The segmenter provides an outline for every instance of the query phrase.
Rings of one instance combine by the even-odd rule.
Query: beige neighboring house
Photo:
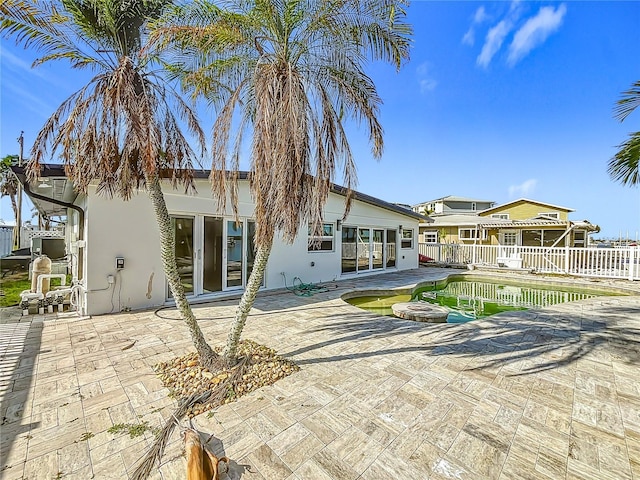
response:
[[[424,222],[420,224],[420,241],[424,243],[448,243],[509,246],[517,245],[524,246],[542,246],[546,247],[559,246],[584,247],[588,245],[588,235],[599,231],[599,227],[586,220],[574,222],[567,217],[574,209],[529,199],[522,198],[504,204],[490,207],[475,214],[457,213],[431,216],[432,222]]]

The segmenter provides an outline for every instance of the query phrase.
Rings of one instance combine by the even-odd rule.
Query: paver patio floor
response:
[[[423,268],[332,283],[330,291],[303,298],[286,291],[265,292],[258,297],[243,336],[271,347],[300,364],[300,372],[195,419],[194,423],[216,452],[232,459],[228,479],[341,479],[640,479],[640,296],[602,297],[535,310],[507,313],[472,323],[432,325],[375,316],[344,303],[339,296],[355,289],[394,288],[446,276],[452,270]],[[153,440],[151,432],[135,438],[106,431],[117,423],[161,426],[177,405],[152,371],[152,365],[193,350],[186,329],[173,308],[81,318],[70,314],[21,317],[6,310],[0,323],[1,479],[126,479]],[[224,300],[193,306],[206,336],[213,344],[223,344],[237,300]],[[184,479],[185,462],[177,429],[151,479]]]

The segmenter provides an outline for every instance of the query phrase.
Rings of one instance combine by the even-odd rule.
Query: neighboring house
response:
[[[86,290],[87,314],[98,314],[130,308],[135,309],[161,306],[171,302],[161,260],[156,220],[151,204],[145,192],[140,192],[128,201],[104,198],[96,193],[96,185],[91,186],[86,195],[75,193],[61,166],[47,164],[40,175],[56,188],[41,189],[38,182],[25,185],[25,191],[43,214],[58,214],[62,211],[67,215],[66,242],[74,278],[81,279]],[[356,191],[349,216],[343,221],[345,190],[337,186],[332,188],[324,210],[323,235],[312,237],[304,226],[293,244],[289,245],[276,237],[262,287],[267,290],[285,287],[285,280],[291,286],[295,276],[305,283],[325,282],[359,275],[418,268],[418,224],[426,218],[413,212]],[[241,174],[239,185],[239,223],[235,221],[230,209],[221,212],[211,197],[207,171],[196,171],[195,182],[198,193],[187,195],[165,186],[165,200],[175,225],[177,258],[184,286],[191,300],[204,300],[242,291],[253,264],[254,207],[245,173]],[[15,167],[21,182],[26,182],[22,170]],[[108,283],[111,275],[116,283]]]
[[[483,210],[475,215],[453,215],[433,216],[433,223],[420,223],[420,241],[426,243],[453,243],[509,246],[513,245],[532,246],[568,246],[583,247],[588,245],[588,234],[600,231],[599,227],[587,221],[570,221],[568,215],[573,209],[528,199],[523,198]]]
[[[469,214],[473,215],[480,211],[493,207],[496,203],[491,201],[455,196],[447,196],[438,199],[418,204],[411,207],[414,212],[425,215],[434,216],[460,214],[464,215]]]

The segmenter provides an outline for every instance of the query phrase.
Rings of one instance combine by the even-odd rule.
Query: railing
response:
[[[607,248],[546,247],[507,246],[489,245],[441,244],[419,243],[419,253],[431,258],[436,262],[447,264],[467,264],[506,267],[516,261],[522,269],[533,270],[543,273],[558,273],[582,276],[640,280],[640,249],[636,247]]]
[[[64,227],[57,227],[51,230],[39,230],[32,227],[22,227],[21,234],[21,243],[20,247],[22,248],[31,247],[31,239],[35,237],[60,238],[65,238],[65,232]]]

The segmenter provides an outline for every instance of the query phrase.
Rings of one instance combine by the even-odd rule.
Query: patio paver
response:
[[[194,420],[216,453],[231,458],[229,478],[281,480],[308,479],[627,479],[640,478],[640,296],[603,297],[529,311],[507,313],[466,324],[428,324],[379,317],[346,304],[339,296],[352,290],[404,287],[423,280],[442,278],[453,270],[424,268],[336,282],[327,292],[300,298],[285,290],[259,294],[243,336],[272,347],[299,364],[301,371]],[[4,310],[0,326],[1,477],[5,479],[126,479],[153,440],[151,432],[135,438],[106,431],[115,424],[148,422],[149,426],[161,426],[177,405],[152,371],[152,365],[193,350],[187,331],[173,308],[82,318],[69,314],[22,317],[17,311]],[[224,342],[237,300],[221,300],[193,307],[207,338],[214,344]],[[153,480],[185,478],[179,433],[176,429]],[[626,281],[622,285],[640,288]]]

